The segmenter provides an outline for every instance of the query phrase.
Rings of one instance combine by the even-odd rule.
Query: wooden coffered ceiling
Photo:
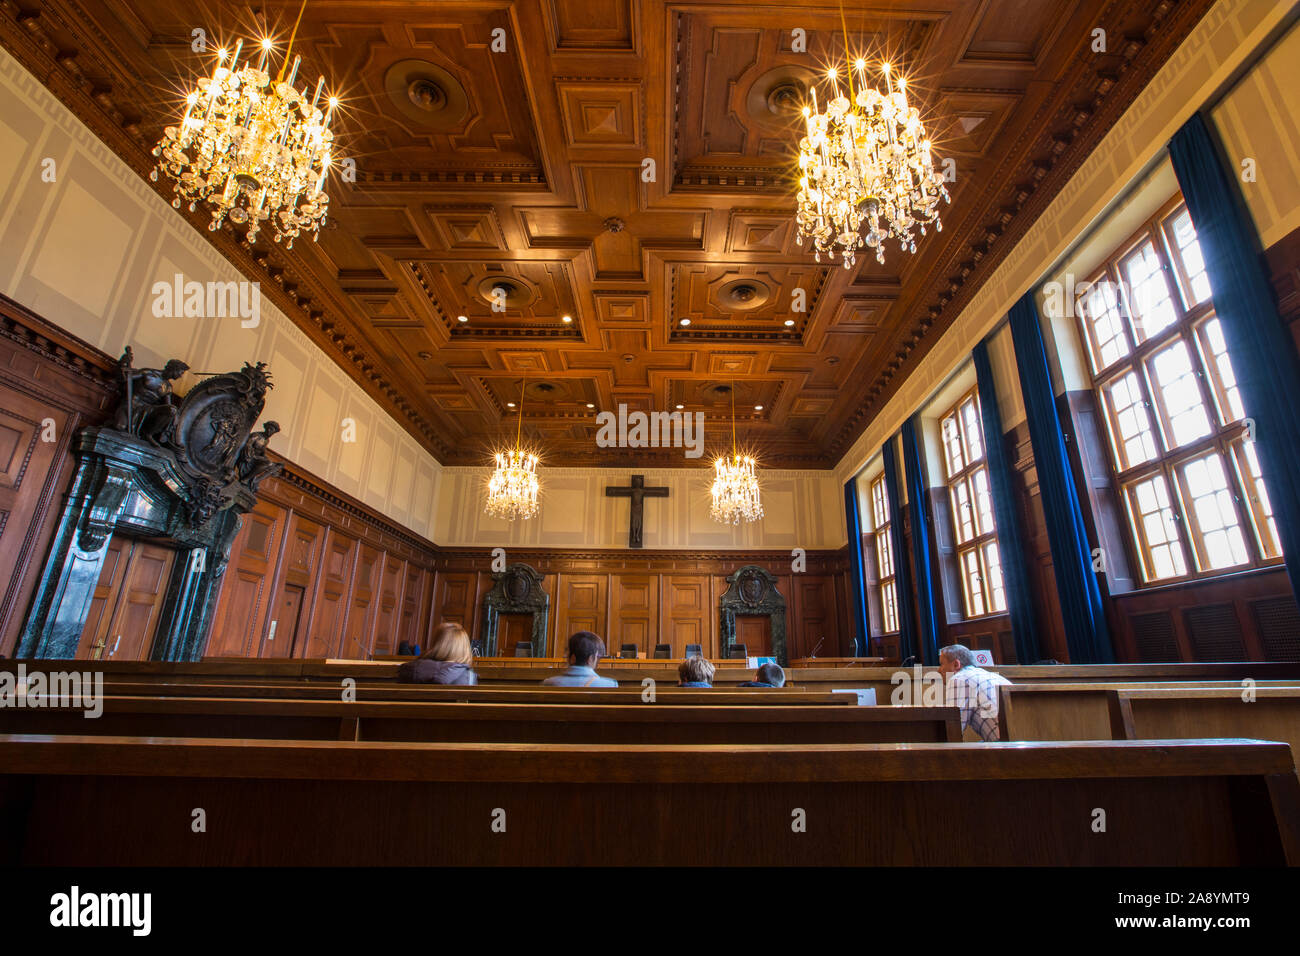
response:
[[[512,431],[512,407],[526,378],[524,431],[549,464],[680,466],[681,450],[597,448],[594,414],[599,409],[705,410],[711,440],[722,441],[733,385],[742,438],[767,466],[831,467],[1003,256],[1208,8],[1212,0],[891,0],[845,4],[851,44],[871,58],[886,52],[908,77],[943,158],[955,158],[957,175],[941,233],[926,236],[913,257],[890,246],[883,267],[865,255],[853,271],[819,263],[794,241],[791,160],[796,139],[788,91],[842,48],[839,7],[834,2],[726,0],[458,0],[454,2],[310,0],[296,40],[306,78],[322,74],[344,97],[340,152],[357,160],[356,182],[331,186],[332,222],[316,244],[243,246],[234,232],[204,233],[444,464],[482,464],[487,448]],[[219,0],[0,0],[0,41],[144,177],[153,165],[148,152],[178,111],[175,90],[211,65],[189,48],[195,27],[219,38],[289,33],[298,0],[246,4]],[[508,290],[506,312],[491,310],[491,289]],[[1107,53],[1090,51],[1096,28],[1106,30]],[[792,51],[794,29],[806,32],[807,53]],[[792,310],[798,289],[807,311]]]

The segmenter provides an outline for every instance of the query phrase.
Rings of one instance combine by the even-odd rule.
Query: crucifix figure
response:
[[[610,486],[605,489],[606,497],[627,497],[631,499],[629,538],[629,548],[639,549],[643,547],[643,510],[645,497],[667,497],[670,489],[666,486],[656,487],[646,487],[644,475],[632,475],[630,486]]]

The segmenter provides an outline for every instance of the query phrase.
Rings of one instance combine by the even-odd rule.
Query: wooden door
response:
[[[497,642],[497,656],[508,657],[514,656],[515,647],[518,643],[531,641],[533,618],[532,614],[501,614],[498,619]],[[539,656],[535,647],[532,656]]]
[[[771,620],[769,616],[738,616],[736,618],[736,642],[745,645],[747,656],[771,656]]]
[[[152,647],[176,554],[172,548],[147,542],[116,538],[110,544],[110,555],[116,543],[116,556],[106,561],[92,601],[100,607],[93,619],[88,619],[77,654],[79,658],[127,660],[146,660]]]
[[[298,648],[299,632],[305,588],[287,583],[282,590],[279,601],[273,610],[272,625],[275,629],[263,646],[262,657],[293,657]]]
[[[109,633],[131,551],[132,540],[118,536],[113,536],[106,549],[100,577],[93,593],[91,604],[76,654],[77,659],[101,659],[105,656]]]
[[[259,501],[253,511],[243,516],[241,528],[233,543],[205,655],[213,657],[255,656],[268,624],[268,609],[276,564],[279,559],[285,511],[268,501]]]

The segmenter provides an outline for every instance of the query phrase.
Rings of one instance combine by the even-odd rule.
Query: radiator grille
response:
[[[1156,612],[1136,615],[1131,620],[1138,657],[1141,662],[1158,663],[1181,661],[1181,657],[1177,646],[1173,621],[1167,612]]]
[[[1300,661],[1300,613],[1294,600],[1290,598],[1277,598],[1256,602],[1253,606],[1265,658],[1272,661]]]
[[[1247,659],[1236,614],[1232,604],[1187,608],[1184,613],[1192,648],[1196,661],[1238,661]]]

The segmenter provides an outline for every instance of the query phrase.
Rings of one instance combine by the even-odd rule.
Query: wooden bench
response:
[[[1241,682],[1193,681],[1186,682],[1087,683],[1083,684],[1019,684],[999,687],[999,725],[1001,740],[1113,740],[1110,697],[1114,691],[1164,689],[1189,691],[1219,688],[1241,695]],[[1297,681],[1259,681],[1256,686],[1262,691],[1298,687]],[[1250,736],[1262,736],[1255,731]]]
[[[790,865],[1300,865],[1300,786],[1286,745],[1246,740],[1150,741],[1017,744],[898,744],[658,746],[244,741],[217,739],[0,735],[0,857],[8,865]],[[1094,807],[1108,812],[1105,832],[1093,832]],[[204,832],[192,829],[196,809],[203,810]]]
[[[1290,743],[1294,757],[1300,758],[1300,687],[1256,687],[1253,700],[1246,700],[1240,686],[1229,688],[1173,688],[1117,689],[1108,692],[1107,699],[1110,714],[1112,739],[1191,738],[1248,736]]]
[[[213,737],[267,739],[572,743],[792,743],[939,742],[962,739],[957,708],[891,707],[688,706],[660,707],[649,703],[616,705],[580,704],[358,702],[153,696],[149,697],[104,697],[100,717],[87,719],[82,710],[66,706],[0,708],[0,733],[118,736]]]

